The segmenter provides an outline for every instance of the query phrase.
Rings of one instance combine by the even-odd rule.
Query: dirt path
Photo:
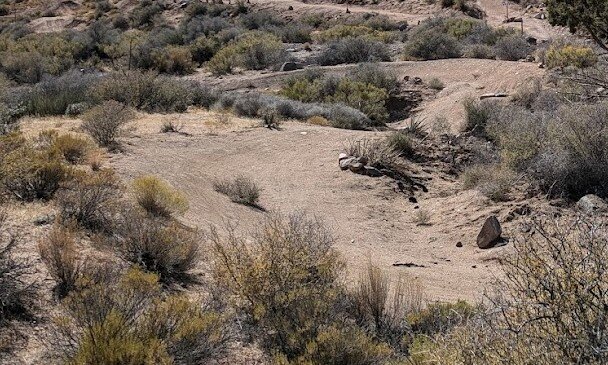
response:
[[[337,247],[348,263],[349,279],[354,279],[370,260],[391,271],[394,278],[407,274],[420,279],[426,289],[427,297],[433,300],[479,299],[485,284],[493,279],[497,266],[488,259],[500,253],[502,248],[481,252],[474,244],[477,231],[487,215],[500,210],[500,206],[489,204],[485,198],[472,191],[461,192],[457,181],[434,176],[428,181],[429,192],[418,194],[418,204],[411,203],[404,195],[393,190],[391,180],[387,178],[376,179],[340,171],[337,165],[337,156],[349,139],[378,136],[373,132],[357,132],[288,122],[280,132],[259,128],[243,128],[231,131],[211,131],[204,125],[211,116],[201,111],[184,121],[185,131],[192,133],[190,137],[157,133],[162,117],[154,116],[138,121],[137,137],[129,140],[128,154],[114,157],[112,163],[127,181],[143,174],[153,174],[165,179],[186,193],[191,205],[184,219],[186,223],[204,228],[210,224],[221,225],[227,220],[238,223],[244,231],[251,230],[266,213],[232,203],[224,196],[213,190],[213,180],[244,174],[254,179],[262,189],[261,205],[267,209],[288,212],[301,209],[319,216],[327,222],[337,237]],[[429,212],[431,226],[417,226],[416,217],[420,209]],[[396,262],[416,264],[421,267],[392,267]],[[431,176],[414,165],[411,170],[422,176]],[[459,241],[465,245],[461,249],[455,246]]]

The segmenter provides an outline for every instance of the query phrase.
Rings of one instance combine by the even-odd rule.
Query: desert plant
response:
[[[89,134],[100,146],[112,148],[116,148],[117,143],[117,139],[124,131],[124,126],[132,120],[133,114],[128,107],[121,103],[116,101],[110,100],[89,110],[83,117],[83,122],[82,126],[83,130]]]
[[[32,263],[21,256],[15,255],[15,250],[18,246],[20,242],[19,237],[10,233],[7,226],[5,213],[0,210],[0,321],[0,327],[4,327],[5,321],[14,318],[22,317],[30,313],[37,297],[36,293],[37,285],[31,281],[31,275],[33,271]]]
[[[68,222],[74,221],[83,227],[94,231],[109,232],[113,232],[114,220],[114,215],[119,205],[119,200],[121,195],[122,187],[115,174],[112,170],[103,169],[99,171],[91,173],[79,173],[72,179],[63,183],[60,190],[57,195],[56,203],[59,208],[60,214],[63,221]]]
[[[257,70],[266,68],[273,65],[279,64],[286,59],[286,54],[282,44],[279,39],[272,35],[261,32],[251,32],[239,38],[234,42],[219,50],[208,63],[207,66],[214,74],[222,74],[231,73],[235,67],[240,67]]]
[[[344,267],[332,247],[334,240],[321,222],[299,213],[288,216],[273,214],[268,217],[250,242],[239,236],[230,228],[227,235],[221,235],[214,228],[208,235],[213,248],[214,274],[218,286],[224,288],[246,321],[255,326],[256,337],[260,339],[264,348],[279,354],[290,360],[305,354],[308,343],[318,336],[322,325],[330,320],[332,306],[338,295],[337,280]]]
[[[416,32],[409,38],[405,45],[404,50],[405,57],[409,59],[425,60],[429,60],[449,58],[457,58],[461,56],[461,49],[456,38],[437,29],[429,29]]]
[[[363,138],[359,140],[349,140],[348,144],[345,148],[346,153],[350,156],[353,156],[366,161],[366,164],[378,168],[390,168],[394,166],[397,160],[397,155],[387,141],[382,139]]]
[[[437,78],[433,78],[428,81],[428,86],[432,89],[437,90],[439,91],[444,89],[445,88],[445,84],[440,80]]]
[[[88,101],[88,92],[93,83],[97,80],[98,76],[93,74],[87,74],[76,70],[72,70],[58,77],[49,77],[43,80],[35,86],[28,96],[28,113],[36,115],[62,115],[67,112],[68,106]]]
[[[465,122],[462,128],[465,131],[470,132],[474,135],[482,137],[487,137],[487,133],[486,128],[488,123],[497,111],[497,104],[494,102],[486,100],[479,101],[472,98],[468,98],[464,100],[463,104],[465,111]]]
[[[57,135],[52,139],[50,147],[52,151],[57,151],[69,164],[77,164],[82,163],[93,148],[92,143],[89,139],[69,134],[60,134],[62,135]]]
[[[589,47],[570,44],[561,45],[557,44],[552,44],[546,52],[545,57],[545,63],[548,69],[570,67],[585,68],[594,66],[598,61],[598,55]]]
[[[122,256],[127,260],[139,265],[143,269],[158,274],[163,283],[175,280],[184,280],[188,278],[189,271],[195,267],[200,256],[199,236],[197,232],[174,222],[165,223],[140,214],[135,211],[128,211],[119,222],[117,236],[114,240],[114,245]]]
[[[59,358],[74,364],[116,364],[120,363],[143,364],[168,364],[172,363],[187,364],[203,363],[222,355],[226,350],[230,335],[230,328],[227,322],[228,316],[182,296],[174,295],[161,299],[161,292],[157,275],[142,272],[136,269],[131,269],[122,275],[105,275],[104,280],[87,283],[69,296],[63,303],[64,312],[56,317],[55,324],[55,346],[52,350]]]
[[[517,61],[521,59],[525,59],[529,53],[531,48],[525,39],[519,35],[512,35],[500,38],[496,43],[494,47],[495,54],[498,59],[513,61]]]
[[[348,37],[336,41],[330,42],[327,47],[318,57],[317,61],[321,66],[336,65],[346,63],[375,62],[376,61],[390,61],[390,54],[387,46],[381,42],[361,37]]]
[[[431,221],[431,215],[429,211],[424,209],[418,209],[414,214],[413,218],[416,225],[421,226],[427,226],[432,224]]]
[[[462,176],[463,185],[465,189],[477,188],[482,194],[495,201],[505,201],[509,199],[509,194],[515,180],[513,173],[503,167],[495,165],[473,165],[466,169]]]
[[[233,179],[229,179],[221,181],[216,181],[214,184],[214,189],[219,192],[229,197],[233,202],[254,207],[259,207],[259,203],[260,189],[252,179],[244,176],[238,176]]]
[[[83,262],[79,257],[79,253],[74,235],[70,229],[63,226],[55,226],[51,232],[38,244],[38,250],[41,258],[56,283],[55,291],[58,297],[63,298],[70,292],[76,288],[76,284],[83,273]]]
[[[387,136],[386,142],[394,152],[400,155],[408,157],[412,156],[414,153],[414,149],[411,137],[409,133],[398,132],[394,132]]]
[[[183,214],[188,208],[188,204],[186,199],[181,192],[175,189],[167,183],[154,176],[143,176],[133,180],[132,187],[137,202],[143,209],[154,216],[161,217],[170,217],[176,214]]]

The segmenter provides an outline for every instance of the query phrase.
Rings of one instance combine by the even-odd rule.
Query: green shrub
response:
[[[333,103],[339,103],[359,109],[369,117],[373,121],[380,123],[386,121],[388,117],[388,113],[384,104],[388,98],[387,92],[372,85],[354,81],[345,78],[339,82],[333,95],[325,100]]]
[[[378,64],[374,63],[360,63],[349,78],[355,81],[372,85],[378,88],[383,89],[389,94],[390,94],[398,88],[399,82],[396,75],[389,69],[384,68]]]
[[[131,121],[133,117],[133,113],[128,107],[121,103],[116,101],[111,100],[105,102],[98,106],[94,107],[87,111],[83,117],[82,129],[92,137],[99,145],[104,147],[115,148],[117,144],[117,138],[124,133],[124,126]]]
[[[444,89],[445,88],[445,84],[440,80],[437,78],[433,78],[428,81],[428,86],[432,89],[437,90],[439,91]]]
[[[144,273],[136,269],[130,269],[127,273],[117,278],[113,275],[108,275],[101,281],[84,282],[81,288],[71,294],[63,303],[64,313],[55,318],[55,335],[57,340],[54,352],[70,364],[165,364],[178,363],[191,364],[208,362],[221,355],[226,351],[230,333],[227,323],[227,316],[211,309],[206,309],[200,304],[178,295],[172,295],[162,298],[157,275]]]
[[[135,199],[142,208],[154,216],[161,217],[170,217],[176,214],[183,214],[188,208],[188,204],[186,199],[181,192],[175,189],[165,182],[153,176],[143,176],[133,180],[132,187],[135,195]]]
[[[244,176],[237,176],[236,178],[222,181],[217,181],[213,184],[216,191],[228,196],[233,202],[258,208],[259,204],[260,188],[256,185],[254,181]]]
[[[486,128],[488,123],[497,111],[498,107],[494,101],[484,100],[479,101],[472,98],[466,98],[463,103],[465,111],[465,122],[462,128],[463,131],[470,132],[474,135],[483,137],[487,137],[487,133]]]
[[[329,233],[321,223],[302,214],[295,214],[286,217],[272,213],[249,242],[232,231],[226,236],[213,230],[210,235],[214,260],[214,274],[218,287],[223,288],[243,315],[244,320],[254,325],[253,332],[267,351],[278,355],[290,361],[306,354],[308,344],[318,338],[324,324],[331,320],[332,308],[338,294],[338,282],[343,266],[332,246],[334,241]]]
[[[403,156],[410,157],[414,155],[415,151],[413,145],[411,136],[407,133],[399,132],[394,132],[389,135],[386,142],[393,151]]]
[[[327,42],[334,41],[349,37],[365,37],[370,39],[387,43],[391,43],[396,38],[394,33],[385,31],[379,31],[364,25],[356,25],[340,24],[326,30],[319,32],[314,35],[314,40],[318,42]]]
[[[41,116],[50,115],[62,115],[66,112],[69,105],[80,103],[88,101],[88,92],[92,84],[96,79],[95,75],[83,74],[78,71],[72,71],[55,78],[51,77],[47,78],[35,86],[28,96],[28,113]]]
[[[522,36],[518,35],[512,35],[500,38],[496,43],[494,47],[495,53],[497,58],[502,60],[515,61],[526,58],[530,52],[531,48],[527,42]]]
[[[152,56],[154,60],[154,67],[158,72],[180,75],[191,74],[194,70],[193,56],[189,48],[184,46],[168,46],[153,52]]]
[[[53,153],[57,153],[63,157],[69,164],[79,164],[83,162],[93,148],[93,143],[88,138],[80,137],[69,134],[62,134],[60,135],[54,131],[48,131],[50,139],[49,144],[50,149]]]

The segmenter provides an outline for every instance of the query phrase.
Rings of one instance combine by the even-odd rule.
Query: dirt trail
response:
[[[212,224],[221,225],[227,220],[238,223],[244,231],[250,230],[265,213],[257,210],[231,203],[228,198],[213,190],[213,180],[244,174],[254,179],[262,189],[261,204],[266,209],[287,212],[301,209],[317,215],[327,222],[337,237],[338,248],[346,260],[350,279],[354,279],[370,260],[391,271],[395,278],[401,274],[419,278],[425,286],[428,297],[434,300],[479,299],[484,285],[493,279],[497,266],[487,260],[504,250],[481,251],[475,247],[475,237],[486,216],[499,210],[500,205],[488,204],[487,199],[473,191],[460,192],[456,181],[429,174],[412,164],[412,173],[433,178],[428,181],[429,192],[418,194],[418,204],[410,203],[405,195],[393,191],[392,182],[388,177],[376,179],[340,171],[337,165],[337,156],[349,139],[378,136],[375,132],[359,132],[287,122],[281,131],[247,127],[230,131],[209,131],[205,122],[212,117],[205,112],[190,115],[184,122],[185,129],[191,136],[160,134],[158,130],[162,116],[147,117],[137,122],[136,138],[129,139],[128,153],[114,157],[112,163],[127,181],[143,174],[155,174],[185,192],[191,204],[184,222],[204,228]],[[416,216],[421,209],[431,214],[430,226],[417,226]],[[416,264],[423,267],[392,267],[395,262]],[[465,245],[462,249],[455,246],[459,241]],[[511,226],[505,228],[508,235]]]

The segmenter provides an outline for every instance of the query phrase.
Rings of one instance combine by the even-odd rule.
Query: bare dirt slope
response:
[[[263,190],[260,204],[266,209],[287,212],[302,210],[317,215],[327,222],[337,237],[338,248],[348,263],[349,279],[354,279],[370,260],[397,274],[413,275],[421,280],[429,298],[434,300],[479,299],[485,283],[491,281],[497,266],[490,260],[503,250],[480,251],[475,245],[476,234],[488,214],[506,212],[519,203],[491,204],[475,191],[460,191],[459,182],[451,178],[424,171],[413,163],[410,168],[411,172],[423,177],[432,177],[427,183],[430,192],[417,194],[418,203],[411,203],[404,194],[393,191],[392,182],[388,177],[376,179],[340,171],[337,165],[337,156],[349,139],[377,136],[377,132],[356,132],[289,122],[279,131],[251,127],[251,121],[235,120],[224,130],[220,127],[210,128],[215,117],[206,112],[197,112],[181,120],[190,136],[158,133],[163,116],[147,116],[137,122],[136,137],[128,138],[127,154],[113,156],[111,163],[127,181],[143,174],[157,175],[185,192],[191,204],[183,220],[187,224],[204,228],[212,224],[221,226],[228,221],[235,223],[245,232],[255,228],[255,223],[267,213],[230,202],[228,198],[214,191],[213,181],[242,174],[255,180]],[[430,226],[420,226],[415,222],[419,210],[430,213]],[[411,263],[421,267],[392,267],[394,263]],[[506,225],[507,236],[517,224],[513,222]],[[460,240],[465,247],[455,247]]]

